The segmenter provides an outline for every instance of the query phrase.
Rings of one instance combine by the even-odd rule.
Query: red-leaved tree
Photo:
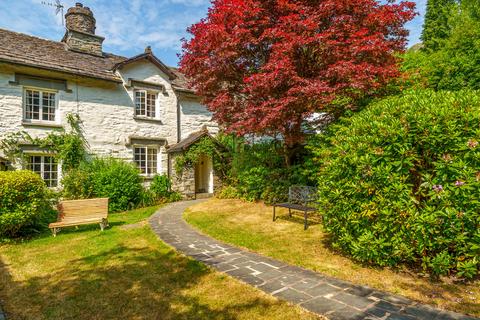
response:
[[[315,112],[326,112],[337,116],[347,108],[353,108],[357,99],[373,94],[391,80],[399,75],[395,53],[404,50],[408,33],[403,24],[414,17],[415,3],[408,2],[380,4],[377,0],[214,0],[206,18],[189,28],[192,38],[184,41],[180,64],[181,69],[190,80],[198,95],[203,96],[204,102],[214,114],[214,118],[229,132],[239,134],[282,135],[288,149],[303,139],[302,123]]]

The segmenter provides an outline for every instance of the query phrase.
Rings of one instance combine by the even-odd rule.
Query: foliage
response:
[[[283,147],[283,143],[275,140],[259,142],[249,144],[244,140],[236,138],[235,146],[229,148],[230,167],[227,178],[224,181],[226,185],[219,193],[217,197],[224,198],[241,198],[248,201],[252,201],[263,200],[267,203],[284,200],[287,195],[289,186],[296,184],[305,184],[310,185],[317,182],[308,178],[310,171],[307,172],[303,163],[309,159],[308,154],[301,148],[297,152],[297,157],[292,165],[286,166],[281,155],[281,151]]]
[[[171,190],[172,183],[170,179],[167,175],[163,174],[164,175],[157,175],[154,177],[149,189],[149,191],[153,194],[154,198],[154,203],[163,202],[173,202],[181,200],[182,198],[180,194]]]
[[[308,1],[214,0],[205,19],[189,28],[192,38],[184,41],[180,67],[188,77],[210,110],[214,112],[214,118],[229,131],[242,135],[249,133],[272,136],[283,135],[287,147],[292,147],[302,140],[304,135],[301,125],[312,113],[324,111],[337,114],[354,105],[355,100],[374,93],[398,74],[394,52],[403,50],[408,33],[403,24],[414,17],[414,2],[406,2],[381,4],[375,0],[342,0]]]
[[[36,174],[30,171],[9,171],[5,172],[0,172],[0,237],[12,237],[29,232],[33,231],[52,211],[50,200],[51,195],[43,180]]]
[[[421,37],[425,49],[429,51],[431,50],[435,51],[440,47],[443,40],[449,37],[450,30],[450,24],[449,22],[450,18],[457,6],[457,0],[428,0],[427,3],[424,25]]]
[[[228,161],[225,157],[225,154],[221,143],[215,139],[208,136],[201,139],[197,142],[189,147],[183,154],[179,155],[175,158],[175,170],[178,175],[182,173],[184,168],[189,167],[195,166],[203,155],[210,156],[212,159],[214,168],[216,172],[220,177],[224,177],[226,174],[226,169],[228,165]]]
[[[167,197],[170,193],[172,184],[169,177],[168,176],[164,174],[164,175],[155,175],[150,186],[150,190],[159,198],[163,198]]]
[[[231,185],[226,185],[220,189],[216,195],[217,198],[220,199],[235,199],[240,197],[240,194],[236,187],[235,187]]]
[[[463,0],[459,10],[452,13],[450,21],[451,31],[446,39],[442,40],[441,45],[437,50],[409,52],[405,57],[404,70],[424,86],[439,90],[445,90],[480,89],[480,3],[476,1]]]
[[[39,137],[33,138],[26,132],[22,131],[9,134],[4,139],[0,140],[0,148],[12,162],[21,161],[24,166],[26,161],[21,145],[27,142],[54,154],[58,161],[62,163],[62,170],[65,172],[78,167],[82,161],[84,161],[87,154],[86,150],[88,145],[83,135],[83,131],[81,125],[81,120],[77,114],[67,114],[66,118],[70,128],[68,132],[63,128],[57,131],[50,132],[44,137]]]
[[[458,276],[470,278],[478,273],[480,248],[480,132],[480,95],[475,92],[464,91],[456,92],[411,91],[402,97],[393,97],[374,104],[362,111],[331,126],[313,149],[316,162],[320,168],[319,188],[324,224],[328,231],[332,233],[334,246],[350,254],[359,261],[388,266],[404,263],[420,265],[435,275],[442,275],[456,270]]]
[[[121,160],[113,158],[96,158],[89,162],[83,162],[77,170],[73,170],[66,174],[62,181],[64,188],[64,196],[69,199],[101,197],[109,197],[109,212],[121,211],[136,207],[142,199],[143,186],[142,185],[143,180],[136,166]]]

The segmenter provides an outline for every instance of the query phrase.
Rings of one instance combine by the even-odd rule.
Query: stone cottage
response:
[[[148,46],[140,55],[129,58],[103,52],[102,47],[103,37],[95,34],[96,22],[92,11],[78,2],[75,7],[70,8],[66,14],[66,31],[60,43],[6,30],[0,29],[0,139],[12,132],[26,131],[34,138],[65,126],[67,113],[79,114],[91,155],[108,155],[134,162],[147,180],[158,174],[172,174],[173,155],[182,152],[200,136],[216,134],[218,130],[217,124],[212,121],[211,115],[192,90],[187,87],[187,81],[178,69],[167,66],[158,59]],[[210,159],[203,159],[196,168],[190,168],[190,174],[173,179],[175,189],[180,191],[187,197],[194,197],[200,193],[212,194],[214,187],[214,174]],[[32,146],[25,145],[23,151],[29,159],[28,168],[40,174],[50,187],[58,187],[61,179],[61,166],[52,155]],[[0,171],[9,165],[5,155],[0,154]]]

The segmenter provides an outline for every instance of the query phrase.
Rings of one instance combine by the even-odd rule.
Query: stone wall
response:
[[[185,200],[191,200],[196,198],[195,181],[195,167],[185,167],[180,175],[178,175],[175,169],[175,162],[177,157],[183,153],[170,153],[169,157],[170,161],[169,168],[169,174],[172,180],[172,190],[181,194]],[[213,169],[213,190],[215,194],[221,189],[222,185],[222,181]]]
[[[181,194],[184,198],[188,200],[195,199],[195,171],[194,167],[187,167],[182,170],[181,174],[177,174],[175,168],[176,158],[183,153],[170,153],[170,175],[172,182],[172,190]]]
[[[67,45],[71,49],[75,51],[79,51],[95,55],[103,56],[102,45],[104,38],[80,32],[73,30],[68,30],[64,40]]]

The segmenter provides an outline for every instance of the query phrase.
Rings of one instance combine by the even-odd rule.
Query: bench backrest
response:
[[[305,186],[292,186],[290,187],[289,188],[289,198],[288,202],[297,204],[306,205],[314,203],[317,199],[317,190],[315,187]]]
[[[90,219],[106,219],[108,215],[108,198],[94,198],[96,199],[73,200],[63,201],[58,204],[58,222],[73,222],[85,220]]]

